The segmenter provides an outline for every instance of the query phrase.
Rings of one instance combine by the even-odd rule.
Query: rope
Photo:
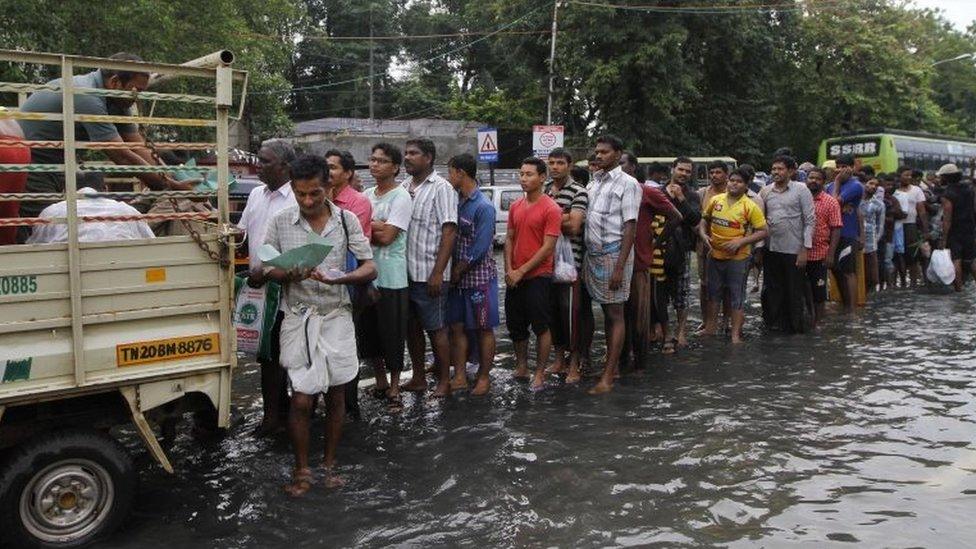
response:
[[[76,94],[106,97],[129,98],[162,101],[171,101],[202,104],[215,104],[215,98],[205,96],[186,94],[147,92],[135,92],[124,90],[116,90],[78,87],[74,89]],[[0,92],[25,93],[40,91],[61,92],[60,86],[49,84],[33,84],[0,82]]]
[[[79,222],[122,222],[145,221],[177,220],[206,220],[218,217],[217,212],[177,212],[175,213],[147,214],[120,216],[78,216]],[[0,227],[7,226],[26,226],[60,224],[67,223],[67,218],[21,218],[0,218]]]
[[[0,138],[0,147],[14,147],[56,149],[64,148],[64,141],[37,141]],[[145,143],[129,142],[79,142],[75,144],[76,149],[106,150],[117,149],[132,149],[145,147]],[[156,143],[155,148],[161,150],[209,150],[216,149],[216,143],[186,142],[172,142],[168,143]]]
[[[144,124],[203,127],[216,127],[216,121],[207,119],[135,116],[77,114],[74,118],[76,122],[86,122],[128,124]],[[43,121],[63,121],[63,115],[58,113],[44,113],[13,111],[6,109],[0,108],[0,119],[38,120]]]
[[[208,172],[218,171],[216,166],[197,166],[193,167],[177,166],[153,165],[131,166],[103,165],[85,164],[79,164],[78,172],[86,173],[127,174],[152,173],[171,173],[183,171]],[[0,173],[20,172],[37,173],[56,173],[65,172],[64,164],[0,164]]]
[[[109,198],[117,200],[133,200],[145,198],[154,199],[174,198],[183,199],[204,199],[217,196],[216,192],[178,191],[152,191],[148,192],[108,192],[81,194],[77,195],[78,199]],[[66,200],[66,196],[61,193],[0,193],[0,202],[11,201],[31,201],[54,202]]]

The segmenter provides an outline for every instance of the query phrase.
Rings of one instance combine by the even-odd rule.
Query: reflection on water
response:
[[[347,485],[336,492],[317,486],[302,500],[290,500],[281,490],[293,463],[286,441],[256,440],[249,435],[260,417],[256,370],[250,367],[237,372],[234,425],[226,439],[202,445],[183,434],[171,454],[178,472],[175,478],[147,466],[133,519],[109,544],[114,547],[210,547],[446,545],[617,546],[658,544],[662,546],[780,546],[801,541],[818,546],[838,544],[967,546],[976,538],[971,512],[976,506],[976,397],[976,330],[972,329],[976,305],[971,286],[966,297],[900,290],[880,297],[854,321],[832,317],[817,336],[760,336],[751,311],[749,340],[736,350],[720,339],[697,342],[643,374],[627,378],[606,398],[589,397],[583,388],[557,387],[535,394],[510,378],[510,343],[503,342],[491,398],[478,399],[462,395],[443,402],[416,401],[407,395],[404,413],[391,417],[377,401],[363,395],[363,422],[347,426],[339,455]],[[314,431],[321,438],[321,417]]]

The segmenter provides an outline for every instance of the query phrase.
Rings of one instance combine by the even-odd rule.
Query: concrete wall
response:
[[[296,135],[288,139],[298,148],[312,154],[323,154],[331,148],[350,151],[360,164],[366,164],[372,145],[378,142],[386,141],[403,148],[407,140],[413,137],[427,137],[435,143],[437,152],[435,162],[442,165],[452,156],[463,153],[477,154],[477,129],[480,125],[474,122],[434,120],[426,119],[399,121],[352,119],[323,119],[325,120],[299,123],[296,127]]]

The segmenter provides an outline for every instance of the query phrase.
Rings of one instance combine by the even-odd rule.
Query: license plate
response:
[[[220,354],[220,342],[219,333],[129,343],[117,345],[117,367],[123,367],[202,356]]]

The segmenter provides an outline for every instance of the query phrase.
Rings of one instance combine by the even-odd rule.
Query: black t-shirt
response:
[[[949,185],[944,194],[944,198],[952,204],[952,217],[948,237],[953,238],[976,238],[976,212],[974,212],[974,191],[969,184],[960,183]]]

